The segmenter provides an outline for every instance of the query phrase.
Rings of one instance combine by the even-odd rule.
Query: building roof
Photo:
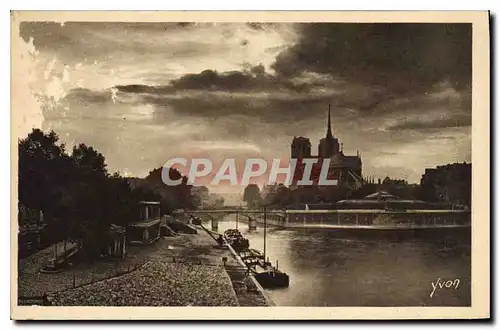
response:
[[[124,227],[115,224],[111,224],[110,227],[110,231],[114,233],[123,234],[125,234],[126,231]]]
[[[152,201],[139,201],[139,204],[154,205],[160,205],[160,202]]]
[[[293,142],[294,141],[301,141],[306,142],[310,144],[311,144],[310,141],[310,139],[306,137],[300,136],[296,137],[298,136],[294,136]]]
[[[148,227],[152,226],[161,222],[161,220],[160,218],[156,218],[156,219],[145,220],[136,222],[129,225],[129,226],[136,227],[140,227],[145,228],[143,227]]]
[[[377,200],[389,200],[398,199],[400,198],[387,192],[382,190],[371,194],[364,197],[364,199]]]

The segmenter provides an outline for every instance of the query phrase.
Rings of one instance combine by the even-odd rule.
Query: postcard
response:
[[[490,78],[489,12],[267,12],[13,11],[11,49],[12,204],[11,209],[11,319],[81,319],[227,320],[452,319],[490,318]]]

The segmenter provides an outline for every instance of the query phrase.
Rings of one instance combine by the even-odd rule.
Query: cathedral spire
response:
[[[326,135],[327,139],[332,139],[333,137],[331,129],[331,112],[330,105],[329,103],[328,116],[328,120],[327,133]]]

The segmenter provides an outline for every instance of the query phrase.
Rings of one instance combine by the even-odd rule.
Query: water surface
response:
[[[307,230],[303,229],[284,230],[270,227],[267,232],[267,255],[274,264],[278,260],[279,268],[290,276],[290,288],[268,290],[269,296],[278,306],[470,306],[470,239],[465,235],[454,232],[442,232],[434,235],[413,237],[389,237],[382,235],[363,237],[356,235],[340,235],[335,231],[324,229]],[[238,221],[238,229],[250,240],[250,246],[263,251],[263,228],[259,226],[256,231],[249,231],[247,222]],[[235,215],[228,215],[218,222],[219,232],[237,226]],[[457,288],[438,287],[431,298],[430,295],[433,290],[432,283],[437,283],[438,277],[443,284],[448,280],[459,279],[460,283]]]

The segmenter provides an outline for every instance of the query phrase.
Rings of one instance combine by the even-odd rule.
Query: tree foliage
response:
[[[132,178],[124,178],[117,173],[110,175],[108,172],[105,157],[92,147],[81,143],[73,148],[70,156],[66,153],[64,144],[59,143],[59,138],[55,132],[45,133],[35,128],[27,137],[18,141],[19,153],[19,194],[18,199],[20,207],[43,212],[52,242],[67,239],[83,243],[83,252],[91,259],[97,255],[105,242],[109,227],[112,223],[124,226],[139,219],[138,202],[142,200],[161,201],[163,212],[169,212],[175,208],[192,207],[191,186],[186,184],[187,179],[183,177],[183,185],[169,187],[161,181],[161,168],[152,170],[146,179],[142,179],[142,184],[137,185]],[[183,176],[176,170],[171,170],[172,179]],[[19,225],[23,225],[20,218]]]
[[[246,203],[249,208],[254,208],[258,207],[261,203],[262,200],[259,186],[255,184],[250,184],[244,188],[243,201],[247,202]]]

